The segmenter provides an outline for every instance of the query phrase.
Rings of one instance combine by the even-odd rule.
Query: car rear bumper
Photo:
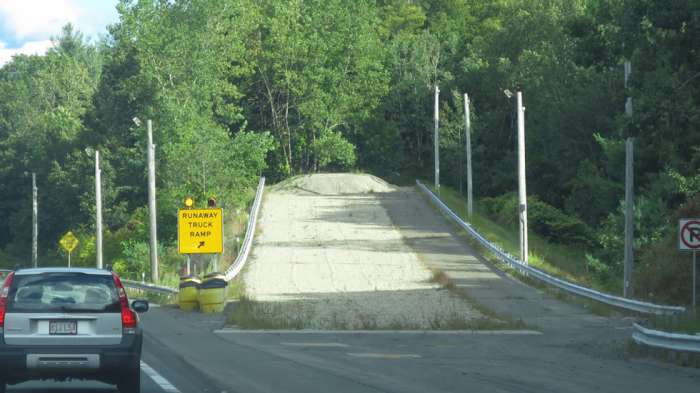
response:
[[[46,346],[9,346],[0,342],[0,378],[11,384],[38,379],[62,379],[69,378],[98,380],[108,383],[115,383],[122,377],[127,375],[139,366],[141,354],[142,335],[124,336],[120,345],[100,346],[74,346],[68,347]],[[45,360],[40,366],[38,363],[38,357]]]

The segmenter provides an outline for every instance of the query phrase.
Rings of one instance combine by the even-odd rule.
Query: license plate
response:
[[[50,335],[77,335],[77,321],[50,321],[49,326],[49,331]]]

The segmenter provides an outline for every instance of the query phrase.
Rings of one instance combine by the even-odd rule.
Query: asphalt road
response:
[[[496,333],[492,332],[420,333],[378,331],[358,332],[281,331],[263,332],[218,329],[223,325],[222,317],[183,312],[173,308],[159,308],[144,316],[144,324],[157,341],[178,355],[167,358],[180,358],[189,365],[190,373],[201,373],[211,384],[228,393],[297,392],[416,392],[575,392],[697,392],[700,385],[700,370],[680,367],[656,361],[631,357],[627,354],[624,345],[596,347],[575,340],[566,341],[547,333],[519,332]]]

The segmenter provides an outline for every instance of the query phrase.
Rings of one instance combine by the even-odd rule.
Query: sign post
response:
[[[71,254],[74,249],[79,245],[79,241],[71,231],[68,231],[59,241],[59,243],[64,250],[68,253],[68,267],[71,268]]]
[[[696,255],[698,250],[700,250],[700,218],[693,219],[679,219],[679,249],[682,251],[692,251],[692,301],[691,303],[694,308],[697,304],[696,288],[697,276],[697,266]]]

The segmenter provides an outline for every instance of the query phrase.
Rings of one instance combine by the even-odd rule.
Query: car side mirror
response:
[[[149,310],[149,304],[147,300],[134,300],[131,305],[134,311],[141,313],[145,312]]]

